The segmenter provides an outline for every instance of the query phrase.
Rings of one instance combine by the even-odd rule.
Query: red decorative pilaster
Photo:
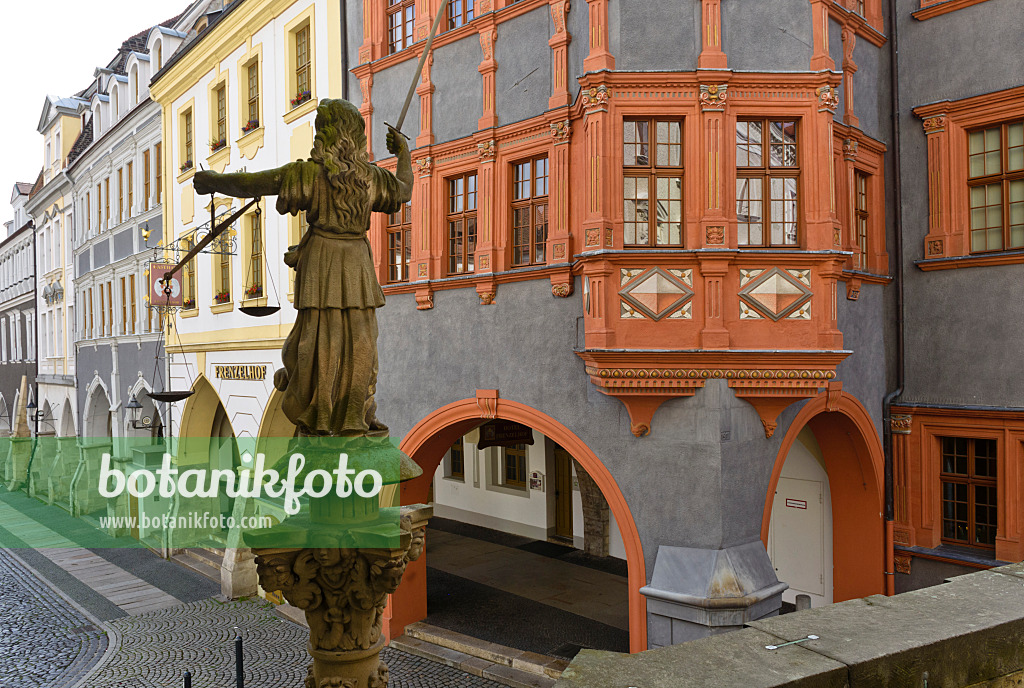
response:
[[[583,66],[585,71],[615,70],[615,61],[608,44],[608,0],[587,0],[589,23],[589,48],[588,55],[584,60]]]
[[[827,84],[815,89],[818,102],[816,115],[811,123],[808,140],[811,159],[826,163],[828,173],[811,176],[805,186],[805,200],[804,209],[807,231],[806,250],[817,250],[840,249],[842,245],[842,229],[836,212],[834,143],[833,138],[833,116],[838,104],[838,93],[834,85]]]
[[[728,67],[726,54],[722,51],[721,40],[721,0],[702,0],[702,49],[698,59],[698,69],[724,69]]]
[[[418,157],[413,162],[414,173],[417,176],[413,202],[412,225],[412,241],[410,267],[410,282],[426,281],[435,273],[443,258],[438,248],[437,255],[431,255],[430,247],[441,242],[431,242],[430,234],[431,230],[432,194],[432,183],[433,159],[429,152],[417,150],[417,154],[428,153],[423,157]]]
[[[569,231],[570,179],[570,169],[571,165],[570,152],[571,125],[569,119],[550,123],[552,137],[554,142],[551,158],[549,185],[549,206],[547,256],[548,264],[566,264],[571,262],[573,253],[572,239]],[[553,295],[567,297],[572,293],[573,281],[571,273],[567,267],[565,271],[551,276]]]
[[[567,49],[572,37],[567,30],[566,25],[567,15],[569,8],[569,0],[550,0],[550,10],[555,30],[548,43],[552,50],[552,73],[553,77],[552,94],[549,100],[549,109],[567,106],[571,103],[569,84]]]
[[[853,77],[858,68],[853,59],[853,53],[856,41],[856,33],[851,27],[844,27],[841,34],[843,46],[843,62],[842,67],[843,71],[844,103],[844,110],[843,121],[847,126],[859,127],[859,120],[854,113],[854,100]]]
[[[432,94],[436,90],[431,80],[431,71],[433,60],[433,52],[430,52],[424,64],[421,81],[416,91],[420,98],[420,132],[416,139],[416,147],[431,146],[434,142],[434,136],[432,130]]]
[[[729,347],[730,335],[725,323],[725,303],[724,282],[729,270],[730,257],[701,256],[699,270],[704,279],[704,322],[700,337],[701,348],[709,350],[725,349]]]
[[[701,207],[700,235],[699,240],[704,247],[724,247],[726,243],[725,236],[735,236],[735,231],[725,232],[730,225],[725,214],[727,147],[728,140],[725,134],[725,110],[727,99],[727,86],[723,84],[700,85],[701,127],[705,154],[701,158],[706,188],[702,190],[700,201]]]
[[[925,258],[935,258],[951,255],[960,255],[963,251],[961,234],[947,235],[949,222],[947,218],[951,217],[951,200],[945,192],[949,182],[946,178],[949,173],[949,137],[947,133],[947,117],[944,113],[924,119],[923,124],[927,142],[928,168],[929,231],[925,239]]]
[[[373,75],[368,65],[361,69],[357,75],[360,81],[360,86],[362,97],[362,102],[359,109],[365,123],[365,131],[367,140],[368,158],[371,162],[374,158],[374,154],[372,144],[373,139],[372,132],[372,116],[373,112],[372,97],[372,93]]]
[[[363,0],[363,42],[360,47],[358,55],[358,61],[360,65],[367,64],[385,55],[386,46],[381,42],[380,37],[386,39],[386,31],[383,25],[386,13],[385,0]]]
[[[832,0],[810,0],[812,8],[813,34],[813,50],[810,65],[812,71],[834,70],[835,65],[830,55],[829,46],[829,34],[828,27],[829,17],[828,6],[832,4]]]
[[[844,182],[842,186],[845,191],[844,208],[845,210],[843,220],[849,230],[843,239],[844,249],[854,251],[854,267],[863,268],[866,264],[866,256],[861,255],[856,234],[857,230],[856,213],[856,189],[855,166],[859,145],[857,141],[852,139],[846,139],[843,143],[843,164],[842,173]],[[850,286],[848,282],[848,299],[851,295]],[[855,296],[852,300],[856,300]]]
[[[483,60],[477,69],[482,74],[482,115],[478,122],[478,129],[482,130],[496,127],[498,123],[496,108],[496,94],[495,75],[498,65],[494,57],[494,51],[497,34],[497,29],[493,22],[479,31],[479,38],[483,55]]]
[[[416,5],[416,14],[414,30],[415,41],[425,40],[429,35],[432,24],[439,6],[439,0],[417,0]],[[439,32],[443,32],[445,28],[439,26]],[[442,22],[447,21],[442,18]]]
[[[621,244],[621,237],[616,241],[612,231],[611,217],[614,211],[608,204],[613,195],[612,181],[614,172],[611,166],[614,158],[612,152],[612,141],[616,138],[612,129],[612,119],[609,113],[609,103],[612,93],[610,88],[603,84],[584,86],[581,98],[585,112],[584,123],[584,168],[586,172],[585,206],[582,213],[583,245],[581,250],[585,252]]]
[[[477,241],[474,270],[477,275],[492,273],[500,269],[497,264],[498,252],[503,246],[498,245],[495,229],[496,188],[495,171],[495,162],[497,151],[497,143],[495,139],[484,138],[477,143],[479,159],[477,193]],[[492,280],[486,283],[477,283],[477,290],[483,305],[489,305],[493,302],[497,284]]]

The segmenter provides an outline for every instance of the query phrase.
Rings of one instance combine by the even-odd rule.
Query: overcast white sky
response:
[[[70,96],[89,85],[96,67],[106,65],[126,38],[178,14],[189,4],[188,0],[37,0],[33,2],[4,2],[0,15],[0,64],[4,65],[8,94],[0,111],[0,222],[11,219],[10,195],[15,181],[33,182],[43,164],[43,138],[36,130],[46,95]]]

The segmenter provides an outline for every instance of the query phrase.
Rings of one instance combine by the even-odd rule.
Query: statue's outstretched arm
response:
[[[390,130],[387,134],[386,140],[388,151],[397,156],[397,166],[395,175],[399,182],[401,193],[401,202],[406,203],[411,199],[414,181],[410,152],[404,138],[394,130]]]
[[[218,193],[238,198],[252,198],[279,194],[282,182],[283,174],[282,167],[270,170],[250,173],[234,173],[222,174],[211,171],[197,171],[193,180],[195,192],[201,195]]]

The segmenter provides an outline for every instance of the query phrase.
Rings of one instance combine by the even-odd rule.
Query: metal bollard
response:
[[[795,606],[797,611],[805,610],[811,608],[811,599],[809,595],[805,594],[798,594],[795,599]]]
[[[189,671],[185,670],[183,677],[183,688],[191,688],[192,684],[192,677]]]
[[[243,641],[239,631],[236,626],[235,648],[236,670],[236,688],[244,688],[243,663]]]

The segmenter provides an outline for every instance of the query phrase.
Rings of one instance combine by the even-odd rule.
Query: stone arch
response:
[[[112,433],[112,422],[110,408],[111,404],[109,393],[106,386],[97,375],[88,386],[85,407],[83,423],[83,437],[94,439],[103,437],[110,438]]]
[[[152,428],[135,430],[131,425],[129,411],[122,406],[123,418],[123,427],[127,437],[141,437],[154,436],[165,428],[162,415],[148,393],[153,391],[152,387],[140,374],[135,383],[129,388],[127,398],[131,399],[133,395],[137,401],[143,407],[139,414],[141,419],[148,417],[152,419]]]
[[[766,547],[774,495],[786,458],[804,427],[811,429],[821,449],[829,479],[829,490],[832,501],[833,529],[833,595],[836,602],[885,592],[884,461],[882,444],[874,423],[864,406],[852,395],[844,394],[830,398],[829,392],[824,392],[804,405],[791,424],[778,453],[768,487],[762,519],[761,538]]]
[[[50,402],[47,399],[43,404],[41,409],[42,411],[38,425],[38,430],[37,434],[40,436],[52,436],[56,434],[55,420]]]
[[[640,588],[646,585],[646,572],[641,541],[629,507],[614,478],[599,458],[578,436],[552,417],[522,403],[499,398],[493,391],[490,396],[483,395],[449,404],[435,411],[420,421],[402,440],[401,448],[423,468],[423,475],[401,485],[402,504],[425,502],[435,472],[448,449],[456,439],[490,419],[497,418],[518,422],[535,429],[564,448],[579,462],[600,488],[619,527],[625,549],[628,568],[628,589],[630,652],[647,650],[646,598],[640,594]],[[420,585],[425,596],[425,576]],[[415,619],[404,619],[399,622],[410,623]],[[413,593],[411,585],[405,593]]]
[[[266,454],[268,462],[272,463],[277,458],[270,455],[277,451],[282,451],[287,445],[284,439],[294,437],[297,428],[286,416],[282,408],[284,393],[274,388],[265,407],[260,423],[256,440],[256,452]]]
[[[66,398],[61,411],[60,420],[60,424],[58,436],[63,437],[76,437],[76,425],[73,410],[73,405],[70,398]]]
[[[240,465],[240,458],[234,430],[227,414],[226,407],[216,390],[205,375],[200,374],[193,385],[194,394],[189,397],[182,412],[177,454],[179,463],[186,465],[196,465],[201,464],[210,469],[231,469]],[[220,513],[228,514],[232,512],[233,500],[227,496],[225,491],[221,490],[218,497]]]
[[[0,437],[9,437],[12,432],[12,424],[9,409],[5,399],[0,392]]]

